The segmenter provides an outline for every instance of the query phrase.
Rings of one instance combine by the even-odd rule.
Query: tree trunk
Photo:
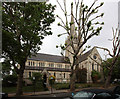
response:
[[[118,58],[118,56],[114,57],[113,58],[113,59],[110,70],[108,73],[107,80],[106,78],[105,84],[105,88],[109,88],[108,87],[110,84],[111,79],[112,75],[115,65],[116,62]]]
[[[19,71],[18,77],[17,86],[16,96],[19,96],[23,94],[23,89],[22,91],[23,83],[23,71]]]
[[[112,75],[113,68],[112,67],[108,74],[107,78],[105,82],[105,88],[108,88],[109,87]]]
[[[75,91],[75,86],[76,74],[77,73],[73,72],[71,73],[70,82],[70,91]]]
[[[108,76],[105,83],[105,88],[108,88],[110,84],[111,76],[112,75],[108,75]]]

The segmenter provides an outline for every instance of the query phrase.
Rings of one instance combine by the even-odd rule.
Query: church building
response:
[[[67,48],[65,51],[65,56],[49,55],[50,54],[37,53],[37,55],[35,56],[29,57],[26,63],[26,66],[24,72],[24,78],[28,78],[31,77],[33,72],[38,72],[42,73],[44,77],[48,78],[50,75],[54,75],[56,78],[56,82],[60,82],[62,83],[67,82],[65,83],[70,82],[71,65],[70,63],[72,63],[73,59],[72,54],[71,56],[70,50],[72,53],[71,43],[71,37],[73,37],[72,41],[73,41],[72,43],[74,43],[74,47],[76,47],[79,41],[79,43],[83,42],[78,39],[77,36],[75,29],[75,25],[76,24],[72,24],[70,30],[70,34],[67,39],[65,43],[66,43],[68,47]],[[87,82],[90,83],[92,82],[91,75],[91,71],[93,70],[97,70],[95,71],[101,72],[102,69],[101,69],[100,65],[102,61],[101,57],[96,48],[94,46],[92,49],[85,53],[81,53],[83,52],[83,47],[79,52],[78,56],[79,64],[79,68],[86,68],[87,70]],[[72,23],[74,23],[74,19],[71,15],[71,20]],[[73,15],[73,10],[71,7],[71,13],[72,16]]]
[[[29,58],[28,59],[26,63],[26,66],[24,72],[24,77],[25,79],[31,77],[32,77],[33,72],[39,72],[48,78],[50,75],[54,75],[56,78],[56,82],[62,83],[66,83],[70,81],[70,78],[71,68],[70,64],[67,60],[66,62],[66,58],[62,56],[52,55],[40,53],[39,53],[35,56],[33,56]],[[80,56],[79,57],[80,62],[79,64],[79,68],[86,68],[87,70],[87,82],[90,83],[92,82],[91,75],[91,71],[93,70],[97,70],[95,71],[101,72],[101,68],[100,65],[102,60],[100,56],[100,55],[95,47],[93,48],[84,54]]]

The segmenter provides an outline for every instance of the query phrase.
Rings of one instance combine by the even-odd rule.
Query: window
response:
[[[58,68],[62,68],[62,65],[60,64],[57,65]]]
[[[94,63],[92,63],[92,70],[94,70]]]
[[[53,63],[49,63],[49,67],[54,67],[54,64]]]
[[[99,65],[97,63],[97,71],[99,71]]]
[[[29,67],[30,65],[30,60],[28,63]]]
[[[36,66],[38,66],[38,62],[36,62]]]
[[[65,77],[65,72],[64,74],[64,79]]]
[[[41,62],[39,62],[39,67],[44,67],[45,65],[45,63]]]
[[[43,63],[41,63],[41,66],[44,67],[46,65]]]
[[[54,75],[56,78],[56,73],[54,71]]]
[[[33,67],[35,64],[35,62],[33,62]]]
[[[94,97],[97,99],[107,99],[111,98],[111,95],[108,93],[106,93],[102,92],[104,93],[99,93]]]
[[[78,92],[72,97],[76,99],[77,98],[82,98],[85,99],[83,98],[92,99],[92,97],[94,94],[95,93],[81,91],[79,92]]]
[[[97,55],[95,53],[93,57],[95,59],[97,59]]]
[[[29,77],[31,77],[31,72],[29,72]]]
[[[69,65],[65,65],[66,70],[67,69],[70,69],[70,66]]]
[[[32,67],[32,63],[31,61],[31,65]]]

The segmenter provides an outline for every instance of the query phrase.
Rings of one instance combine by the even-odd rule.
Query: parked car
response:
[[[8,94],[6,93],[0,92],[0,96],[3,98],[0,99],[7,99],[8,98]]]
[[[115,80],[111,83],[115,84],[118,83],[116,84],[120,84],[120,79],[113,79]]]
[[[116,93],[115,91],[114,93],[115,90],[111,90],[101,89],[85,89],[74,94],[72,93],[73,94],[71,98],[72,99],[120,99],[120,95],[118,91],[117,93],[117,89],[119,88],[116,88]]]

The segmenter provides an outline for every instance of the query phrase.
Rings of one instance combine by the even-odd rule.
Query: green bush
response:
[[[43,81],[42,74],[38,72],[33,72],[32,77],[29,79],[33,82],[33,86],[34,84],[37,88],[38,87],[42,89],[45,89],[46,90],[44,87],[44,82]],[[33,79],[34,76],[35,79]]]
[[[3,87],[7,87],[16,86],[17,84],[17,75],[7,75],[3,78],[2,85]]]
[[[54,84],[53,88],[57,89],[55,90],[65,89],[69,89],[69,83],[58,83]]]
[[[91,76],[93,83],[97,83],[98,81],[101,77],[101,75],[98,71],[94,70],[91,72]]]
[[[35,81],[43,80],[42,79],[42,74],[38,72],[33,72],[32,77],[28,78],[32,81],[34,81],[33,78],[34,77],[35,77]]]

